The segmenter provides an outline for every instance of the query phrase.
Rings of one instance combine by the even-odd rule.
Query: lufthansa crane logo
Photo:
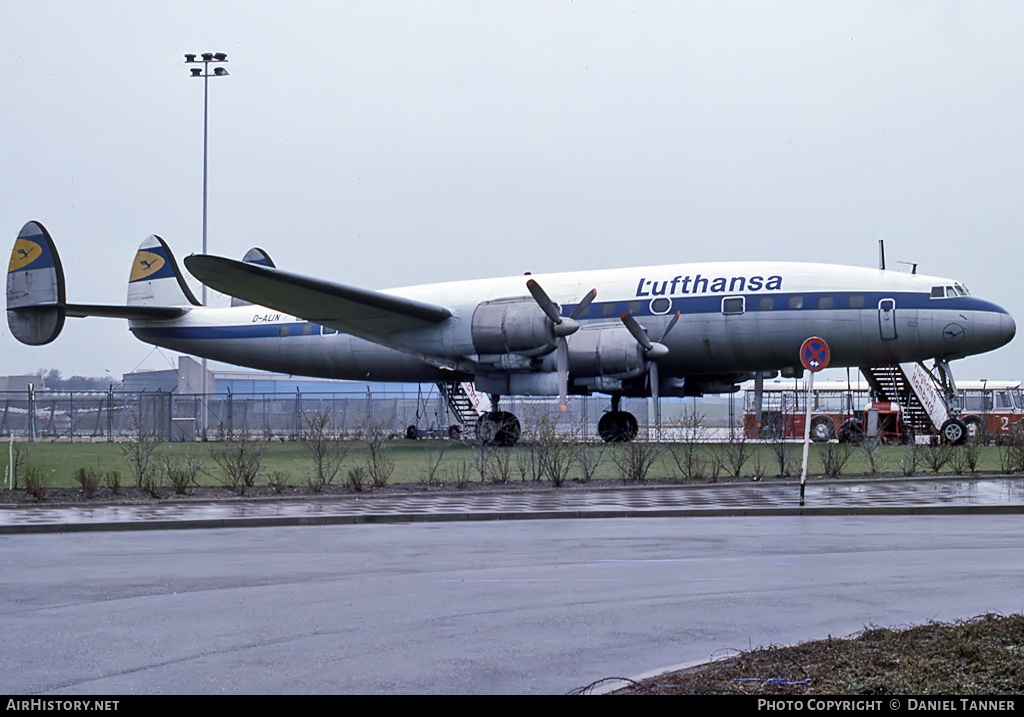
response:
[[[137,254],[132,269],[129,281],[132,282],[141,280],[151,276],[157,272],[164,266],[165,262],[164,258],[156,253],[140,250]]]
[[[15,271],[25,268],[41,256],[43,252],[40,244],[26,239],[17,239],[12,253],[8,271]]]
[[[963,326],[956,323],[950,323],[945,326],[942,333],[944,340],[950,343],[958,343],[962,341],[965,335],[965,329]]]

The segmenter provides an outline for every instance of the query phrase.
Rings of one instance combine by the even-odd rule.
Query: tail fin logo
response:
[[[147,251],[141,250],[137,253],[128,282],[133,282],[146,279],[157,273],[165,264],[165,259],[158,254]]]
[[[23,269],[27,267],[40,257],[43,253],[42,246],[35,242],[22,238],[18,238],[13,249],[9,265],[9,272]]]

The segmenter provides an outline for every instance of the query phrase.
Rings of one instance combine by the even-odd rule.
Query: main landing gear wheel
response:
[[[477,439],[482,445],[493,446],[514,446],[520,438],[521,432],[520,423],[513,413],[503,411],[492,411],[484,414],[478,419],[475,429]]]
[[[604,414],[598,422],[598,433],[605,442],[626,442],[631,441],[636,437],[639,428],[637,420],[634,415],[628,412],[614,410]]]
[[[944,422],[939,430],[942,437],[947,443],[955,445],[962,444],[967,436],[968,430],[966,424],[961,420],[957,418],[951,418]]]

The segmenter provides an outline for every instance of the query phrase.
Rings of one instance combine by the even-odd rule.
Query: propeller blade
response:
[[[632,315],[627,312],[621,315],[621,319],[623,323],[637,342],[643,347],[645,351],[650,350],[653,345],[646,333]]]
[[[666,338],[675,326],[679,319],[682,311],[677,311],[676,313],[670,321],[663,334],[661,338],[661,342],[664,342]]]
[[[559,306],[554,303],[538,283],[534,279],[527,280],[527,287],[530,293],[549,319],[556,325],[562,323],[563,319],[561,315]]]
[[[560,405],[562,412],[567,411],[568,368],[568,355],[567,338],[561,337],[557,340],[556,359]]]
[[[575,319],[582,315],[587,310],[594,299],[596,298],[597,293],[596,288],[590,291],[579,303],[570,316],[570,318]]]

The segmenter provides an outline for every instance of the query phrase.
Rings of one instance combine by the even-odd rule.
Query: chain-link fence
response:
[[[435,385],[425,386],[418,391],[370,390],[362,392],[222,393],[207,396],[160,391],[58,391],[40,390],[0,392],[0,437],[27,440],[120,441],[141,429],[164,441],[218,440],[230,434],[277,440],[300,440],[309,416],[318,411],[329,415],[328,431],[353,438],[368,430],[399,436],[409,435],[412,426],[417,437],[473,437],[476,418],[472,415],[461,421]],[[641,440],[673,440],[680,427],[696,416],[708,427],[710,440],[724,440],[742,429],[744,407],[738,394],[712,405],[697,403],[692,399],[665,398],[661,403],[661,431],[654,431],[651,400],[622,398],[620,408],[636,416]],[[501,397],[500,409],[514,414],[520,422],[525,439],[538,428],[582,440],[596,440],[598,422],[611,404],[607,395],[569,398],[567,412],[561,412],[557,397]]]
[[[418,437],[472,437],[475,418],[462,423],[435,386],[416,392],[372,391],[364,392],[227,393],[207,396],[187,395],[158,391],[89,391],[59,392],[43,390],[0,392],[0,437],[27,440],[118,441],[141,429],[168,442],[202,440],[213,440],[232,434],[244,434],[254,438],[300,440],[309,415],[320,410],[330,416],[329,430],[341,435],[356,436],[369,429],[404,437],[413,426]],[[597,423],[610,404],[607,397],[570,397],[568,411],[562,414],[556,398],[502,397],[500,408],[518,416],[525,436],[537,425],[553,426],[555,431],[583,438],[596,437]],[[636,415],[642,436],[648,432],[649,400],[623,398],[621,408]],[[662,402],[667,426],[674,409]]]

